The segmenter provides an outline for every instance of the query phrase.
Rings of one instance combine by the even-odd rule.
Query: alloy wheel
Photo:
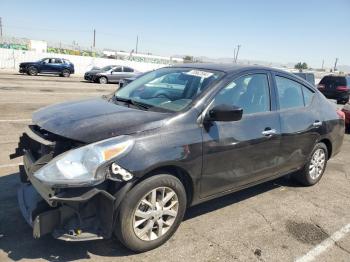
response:
[[[309,167],[309,171],[310,177],[314,180],[316,180],[322,173],[324,169],[326,161],[326,156],[325,152],[322,148],[318,148],[314,153],[311,159]]]
[[[134,232],[138,238],[145,241],[149,241],[157,239],[165,234],[172,226],[175,220],[178,213],[179,204],[177,194],[171,188],[167,187],[158,187],[147,193],[139,202],[134,213],[133,224]]]

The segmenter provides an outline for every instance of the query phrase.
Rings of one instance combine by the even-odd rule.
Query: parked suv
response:
[[[92,78],[92,81],[95,82],[102,84],[113,83],[119,83],[120,80],[126,78],[132,77],[138,74],[139,74],[139,72],[130,67],[124,66],[117,66],[108,70],[99,72],[95,74]]]
[[[37,75],[38,73],[51,74],[57,74],[64,77],[68,77],[72,74],[74,74],[74,64],[69,61],[70,60],[59,58],[43,58],[36,62],[28,62],[20,63],[19,68],[19,72],[22,73],[26,73],[29,75]]]
[[[337,103],[344,104],[345,104],[349,101],[350,87],[350,76],[329,75],[324,77],[323,77],[319,84],[318,85],[318,90],[319,90],[328,98],[337,100]]]
[[[205,201],[289,174],[303,185],[310,186],[321,180],[328,160],[340,151],[344,134],[344,115],[311,84],[291,74],[271,68],[231,65],[199,64],[185,64],[155,70],[144,75],[109,96],[48,106],[34,113],[32,122],[21,137],[18,147],[11,158],[23,156],[23,163],[20,167],[21,186],[18,192],[19,206],[24,217],[33,228],[33,234],[36,239],[48,233],[61,240],[76,241],[110,238],[114,233],[125,246],[137,252],[149,250],[163,244],[175,233],[183,218],[187,208]]]

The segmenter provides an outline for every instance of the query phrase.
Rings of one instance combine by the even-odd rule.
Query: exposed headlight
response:
[[[135,142],[130,137],[126,136],[117,137],[101,141],[81,147],[77,149],[74,149],[62,154],[53,159],[46,165],[34,173],[34,176],[41,181],[49,185],[62,186],[71,186],[94,185],[102,182],[105,178],[105,172],[97,172],[98,167],[109,160],[119,158],[129,152]]]

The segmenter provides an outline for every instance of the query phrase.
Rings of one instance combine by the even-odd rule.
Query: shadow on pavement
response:
[[[19,183],[19,178],[17,173],[12,174],[0,177],[0,249],[7,254],[8,258],[17,261],[24,259],[43,259],[51,261],[71,261],[90,258],[90,254],[105,257],[124,257],[136,254],[123,247],[116,239],[81,242],[65,242],[54,239],[49,235],[37,240],[32,238],[32,229],[23,219],[17,204],[16,190]],[[244,200],[267,191],[283,186],[298,186],[283,178],[270,182],[266,183],[213,200],[212,200],[189,209],[184,220],[189,220],[193,218]]]

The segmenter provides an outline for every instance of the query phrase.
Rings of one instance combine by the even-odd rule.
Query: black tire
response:
[[[68,69],[64,69],[61,73],[60,76],[65,77],[69,77],[70,75],[70,71]]]
[[[135,186],[126,196],[121,205],[115,229],[115,234],[124,246],[136,252],[144,252],[155,248],[166,242],[175,232],[179,226],[184,216],[187,204],[186,193],[183,185],[179,179],[171,175],[165,174],[159,174],[146,179]],[[172,224],[164,234],[153,240],[143,240],[136,235],[134,228],[134,218],[135,212],[140,206],[140,201],[154,189],[163,188],[163,186],[172,190],[176,193],[178,203],[176,216],[172,223]],[[147,226],[148,220],[156,220],[156,218],[154,217],[145,221]],[[155,223],[151,228],[157,227]]]
[[[327,165],[328,155],[328,151],[327,146],[323,143],[321,142],[316,144],[306,164],[303,169],[294,174],[293,177],[296,180],[301,184],[305,186],[310,186],[314,185],[319,182],[323,175]],[[316,153],[319,150],[323,151],[324,155],[324,164],[321,171],[320,172],[317,176],[318,177],[313,177],[310,171],[310,169],[312,165],[313,158]]]
[[[108,80],[107,77],[102,76],[102,77],[99,78],[98,81],[100,84],[108,84]]]
[[[27,71],[27,74],[32,76],[36,76],[38,73],[38,69],[36,67],[32,66],[30,66]]]

